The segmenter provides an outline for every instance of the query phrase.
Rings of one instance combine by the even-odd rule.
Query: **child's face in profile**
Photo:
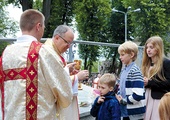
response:
[[[120,52],[120,57],[119,57],[122,63],[126,65],[130,64],[132,61],[133,55],[131,54],[127,54],[129,53],[122,52],[121,54]]]
[[[100,96],[102,96],[106,94],[110,91],[111,91],[111,86],[110,88],[107,84],[103,83],[100,83],[99,81],[98,86],[98,88],[100,92]]]

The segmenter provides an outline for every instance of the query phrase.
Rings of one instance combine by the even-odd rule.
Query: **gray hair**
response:
[[[66,25],[60,25],[54,30],[53,35],[54,38],[56,35],[64,36],[64,35],[67,31],[71,30],[70,27],[69,27]]]

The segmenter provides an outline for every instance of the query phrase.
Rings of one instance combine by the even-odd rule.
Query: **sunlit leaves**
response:
[[[0,37],[12,36],[16,36],[15,35],[17,31],[18,30],[20,29],[17,27],[17,25],[18,23],[12,19],[10,18],[9,13],[11,11],[6,11],[6,5],[4,1],[1,1],[0,4],[0,16],[1,14],[0,21]]]

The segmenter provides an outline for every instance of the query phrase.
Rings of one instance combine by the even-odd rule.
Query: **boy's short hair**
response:
[[[100,82],[102,84],[106,84],[110,87],[114,87],[116,82],[116,76],[114,74],[106,73],[105,74],[101,76],[98,82]]]
[[[135,43],[131,41],[127,41],[125,42],[118,47],[118,52],[119,54],[124,53],[131,54],[133,52],[134,53],[134,57],[132,59],[134,62],[137,58],[138,50],[138,45]]]

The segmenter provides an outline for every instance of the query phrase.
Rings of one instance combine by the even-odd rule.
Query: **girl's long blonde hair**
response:
[[[169,116],[170,110],[170,103],[169,105],[170,97],[170,92],[167,93],[161,98],[159,106],[159,112],[160,120],[170,120],[170,114]]]
[[[165,77],[164,76],[162,67],[163,67],[164,51],[164,47],[162,38],[158,36],[154,36],[152,37],[151,37],[146,41],[144,50],[143,55],[142,66],[142,70],[143,76],[145,76],[149,78],[150,79],[152,79],[154,76],[154,79],[156,79],[155,76],[156,74],[161,80],[165,80]],[[156,49],[157,53],[155,57],[156,60],[154,64],[153,68],[149,71],[149,69],[151,65],[151,61],[152,62],[150,57],[148,57],[147,52],[147,44],[150,43],[151,43],[155,49]],[[149,72],[148,74],[148,70]]]

